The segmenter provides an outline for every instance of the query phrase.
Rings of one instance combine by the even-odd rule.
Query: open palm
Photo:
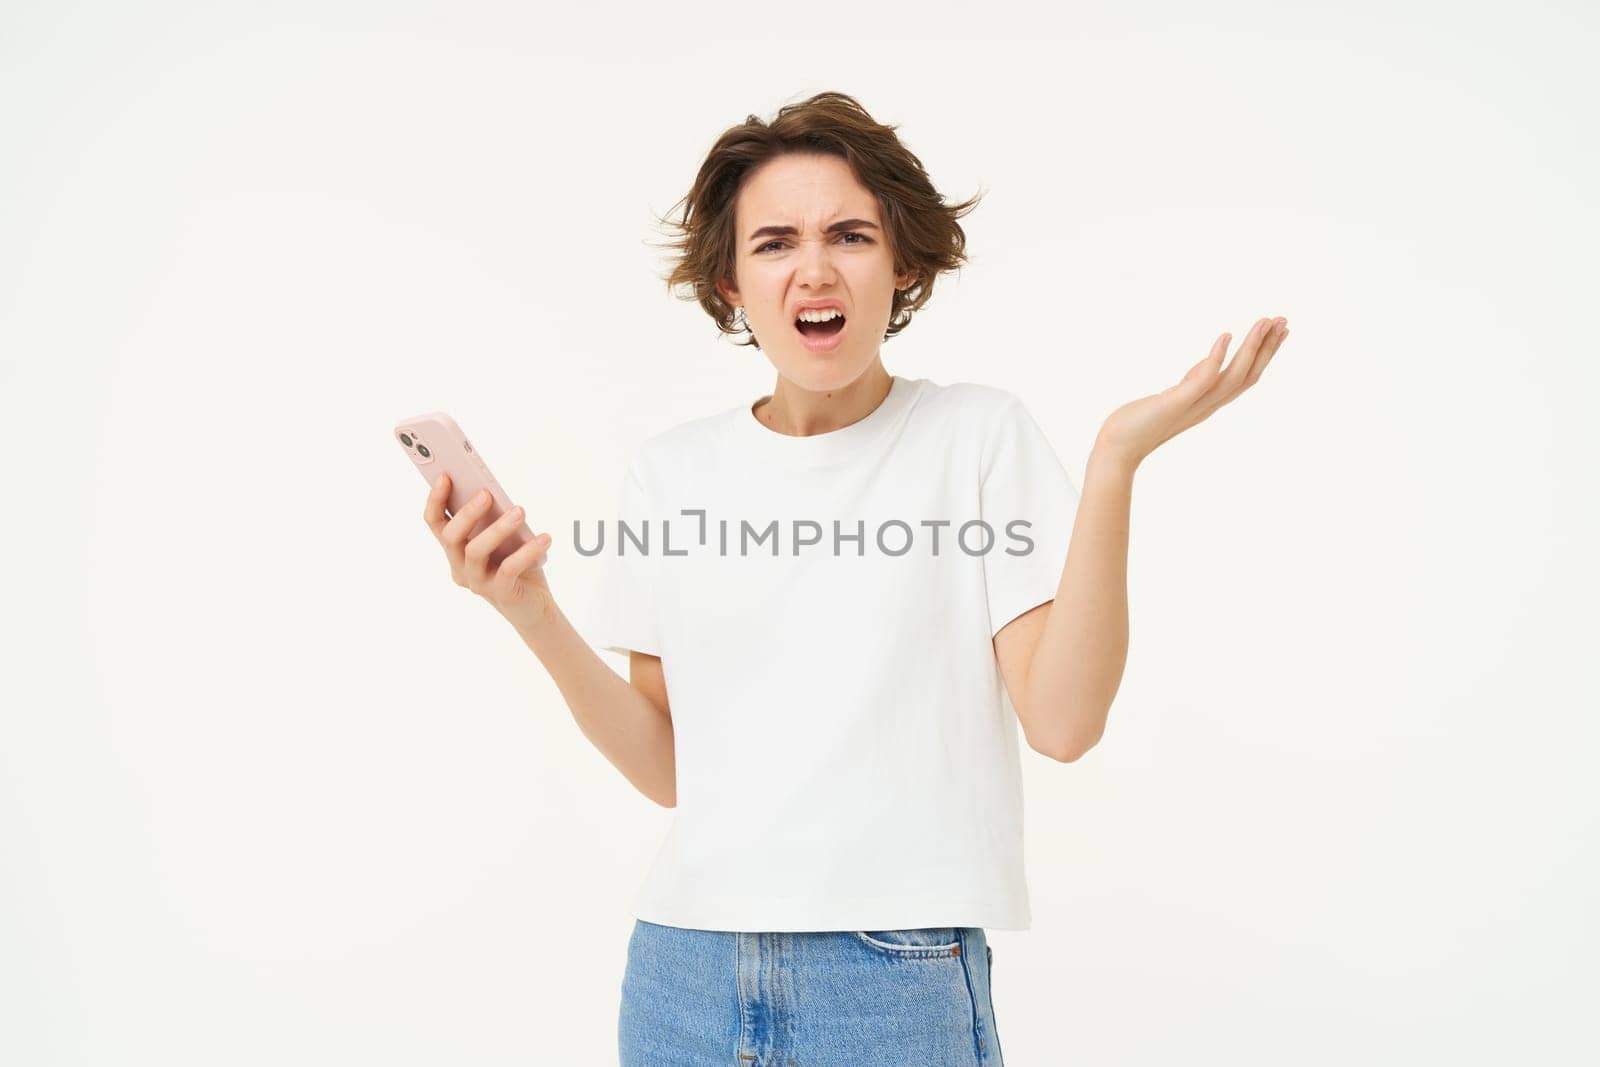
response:
[[[1259,319],[1238,349],[1226,370],[1221,370],[1230,337],[1226,332],[1218,338],[1207,356],[1192,367],[1178,383],[1161,392],[1125,404],[1110,415],[1101,429],[1095,446],[1109,449],[1137,463],[1170,438],[1208,418],[1211,414],[1255,383],[1287,335],[1286,318]]]

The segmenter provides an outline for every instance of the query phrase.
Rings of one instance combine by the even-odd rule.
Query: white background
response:
[[[991,383],[1023,395],[1076,480],[1106,414],[1177,380],[1220,332],[1283,313],[1293,333],[1256,387],[1149,458],[1136,477],[1130,559],[1131,654],[1105,739],[1073,765],[1025,752],[1032,930],[994,933],[996,1016],[1009,1065],[1582,1063],[1596,1059],[1596,844],[1595,480],[1596,14],[1588,4],[1181,4],[1008,13],[998,6],[665,8],[654,20],[621,9],[322,1],[314,4],[8,3],[0,14],[0,351],[4,417],[4,714],[0,721],[0,1062],[19,1064],[613,1064],[630,898],[672,816],[634,791],[583,737],[541,665],[492,609],[455,585],[420,514],[426,490],[387,431],[401,417],[436,408],[455,414],[537,529],[555,533],[548,575],[564,605],[580,606],[598,572],[571,547],[572,525],[608,515],[627,453],[648,435],[772,391],[766,357],[720,340],[702,310],[667,293],[659,226],[723,128],[827,88],[849,92],[900,133],[950,200],[987,193],[965,224],[973,260],[883,352],[893,374]]]

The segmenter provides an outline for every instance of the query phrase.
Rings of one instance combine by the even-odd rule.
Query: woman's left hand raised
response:
[[[1212,413],[1255,383],[1288,333],[1284,317],[1259,319],[1224,372],[1221,368],[1231,334],[1225,333],[1218,338],[1208,355],[1190,369],[1181,381],[1163,391],[1131,402],[1115,410],[1104,423],[1094,445],[1135,466],[1164,442],[1209,417]]]

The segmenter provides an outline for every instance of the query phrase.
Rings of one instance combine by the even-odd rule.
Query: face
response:
[[[896,274],[875,196],[857,181],[845,160],[826,155],[786,155],[767,162],[748,176],[736,204],[735,278],[718,284],[728,302],[744,308],[747,322],[778,373],[804,389],[822,391],[846,386],[875,363],[888,324],[894,290],[910,286],[911,274]],[[801,328],[796,323],[803,304],[830,303],[842,313],[843,323]]]

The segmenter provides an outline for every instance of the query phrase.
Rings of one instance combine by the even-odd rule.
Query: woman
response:
[[[965,261],[961,217],[976,201],[946,206],[914,155],[848,96],[827,92],[727,130],[712,148],[685,203],[671,286],[685,285],[724,332],[746,334],[778,371],[771,395],[658,433],[632,455],[619,497],[620,530],[582,637],[557,606],[541,570],[550,537],[543,535],[489,572],[484,561],[522,515],[519,508],[464,544],[484,504],[444,517],[447,481],[434,486],[426,511],[459,583],[485,597],[515,626],[548,670],[587,736],[639,790],[677,814],[635,902],[618,1033],[622,1064],[1000,1064],[985,929],[1027,929],[1018,725],[1031,749],[1063,762],[1075,760],[1099,740],[1125,663],[1127,529],[1133,473],[1146,454],[1253,384],[1287,333],[1282,319],[1258,322],[1224,373],[1228,334],[1172,388],[1118,408],[1098,432],[1081,496],[1019,398],[990,386],[890,376],[879,351],[930,298],[936,277]],[[628,683],[595,656],[591,643],[630,657]]]

